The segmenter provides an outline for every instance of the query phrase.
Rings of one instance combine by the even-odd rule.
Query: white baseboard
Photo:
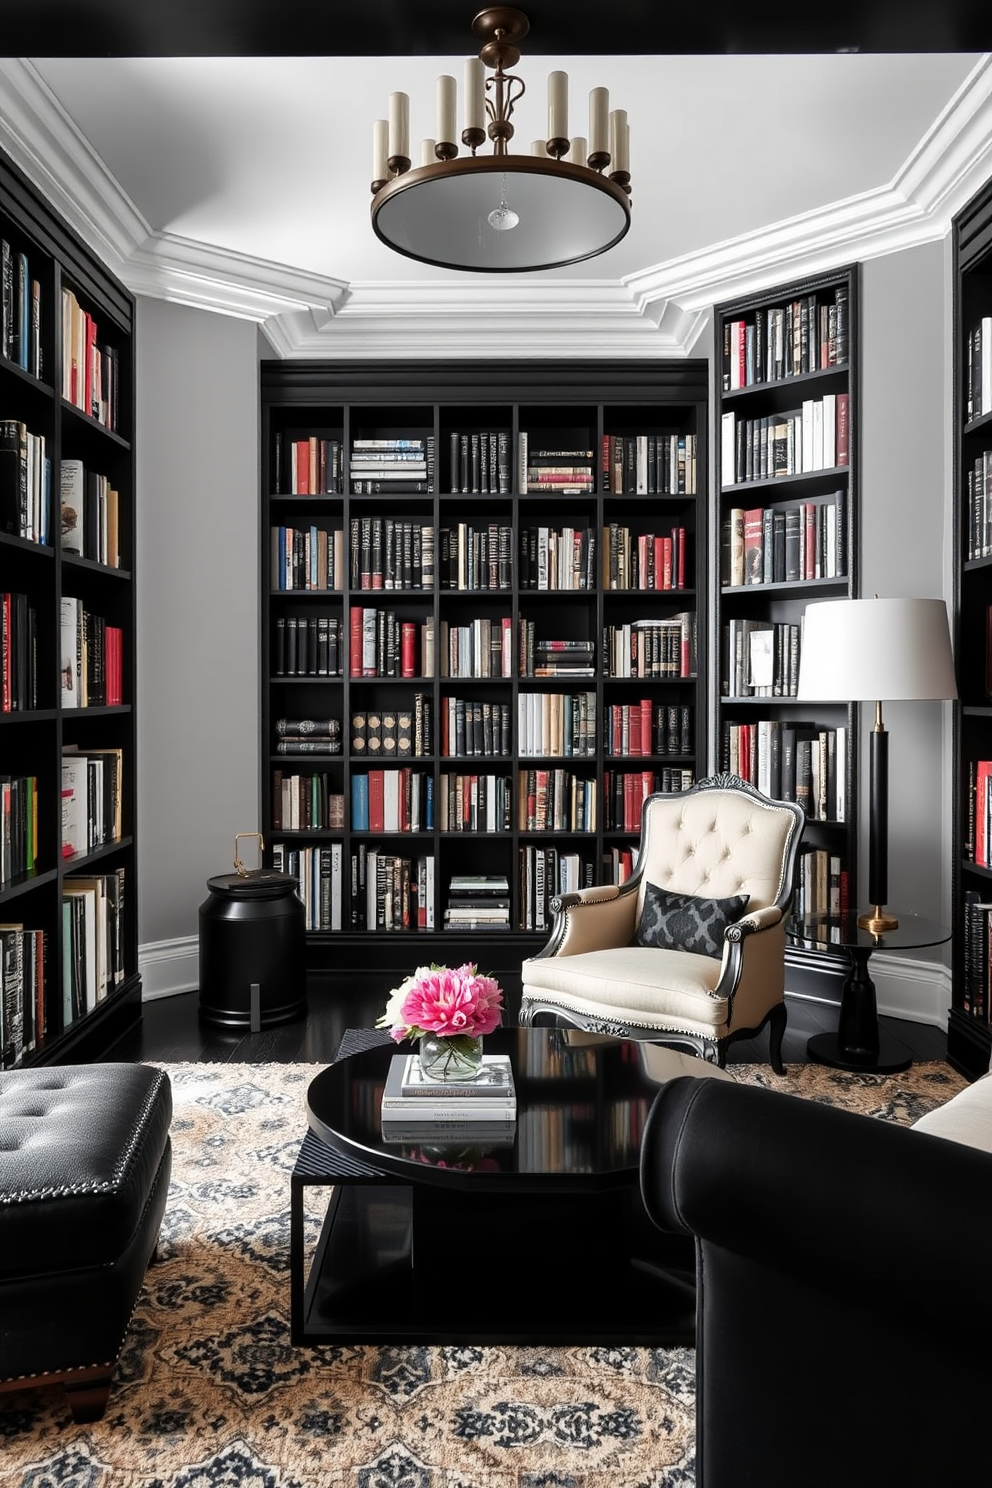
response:
[[[951,976],[949,968],[942,963],[908,959],[904,956],[877,952],[870,957],[869,972],[875,987],[878,1014],[946,1029],[951,998]],[[801,1000],[837,1005],[840,984],[834,977],[830,983],[831,994],[819,998],[811,988],[789,994]]]
[[[199,946],[197,937],[185,937],[139,946],[138,961],[142,987],[142,1001],[149,1001],[197,989],[199,985]]]

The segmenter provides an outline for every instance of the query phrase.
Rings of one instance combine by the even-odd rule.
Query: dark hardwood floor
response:
[[[372,1028],[385,1003],[378,978],[373,986],[344,991],[327,976],[314,973],[308,980],[308,1012],[303,1018],[255,1033],[223,1030],[200,1023],[198,993],[194,991],[144,1003],[142,1021],[106,1052],[106,1060],[178,1062],[308,1062],[323,1064],[333,1061],[346,1028]],[[806,1042],[815,1033],[836,1031],[838,1010],[830,1005],[789,998],[789,1018],[783,1049],[786,1064],[806,1062]],[[937,1060],[946,1058],[946,1036],[941,1028],[883,1017],[882,1026],[909,1048],[917,1060]],[[768,1062],[768,1038],[766,1034],[731,1046],[729,1063]],[[508,1022],[516,1022],[516,1009],[508,1004]]]

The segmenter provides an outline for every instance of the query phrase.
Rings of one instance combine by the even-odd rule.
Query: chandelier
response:
[[[494,6],[481,11],[472,22],[473,33],[483,41],[479,54],[464,63],[460,142],[468,153],[460,155],[456,140],[457,90],[454,76],[437,78],[435,138],[422,140],[420,166],[411,167],[408,94],[394,91],[389,97],[389,117],[373,124],[372,226],[382,243],[405,256],[442,267],[481,272],[525,272],[576,263],[607,251],[624,237],[630,224],[629,128],[625,110],[610,110],[608,89],[596,87],[589,94],[588,136],[569,138],[567,74],[559,71],[549,74],[547,138],[532,142],[529,154],[511,154],[508,147],[514,135],[513,110],[526,90],[523,81],[510,71],[520,60],[519,43],[529,31],[528,17],[512,7]],[[488,137],[494,147],[491,154],[476,153]]]

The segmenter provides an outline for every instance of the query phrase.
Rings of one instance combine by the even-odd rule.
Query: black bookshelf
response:
[[[7,826],[13,838],[0,889],[0,912],[10,973],[19,965],[22,989],[9,995],[2,1020],[5,1064],[98,1057],[141,1015],[137,928],[134,510],[135,473],[134,434],[133,299],[7,157],[0,153],[0,237],[4,250],[3,340],[0,344],[0,458],[0,593],[12,596],[5,621],[4,690],[0,710],[0,777],[34,784],[14,786]],[[108,923],[68,927],[62,906],[79,881],[122,879],[123,897],[109,900]],[[64,853],[64,757],[71,752],[95,762],[81,772],[87,792],[73,854]],[[67,600],[86,631],[77,658],[63,657],[63,613]],[[62,507],[61,490],[73,471],[83,498],[76,523]],[[102,950],[80,985],[72,968],[81,966],[96,934]],[[107,789],[99,814],[95,774]],[[18,937],[19,957],[10,950],[12,933]],[[77,979],[76,1002],[67,983]]]
[[[854,705],[800,702],[795,695],[803,615],[808,602],[857,596],[859,513],[858,468],[858,267],[853,266],[718,305],[715,310],[716,472],[711,530],[715,599],[713,736],[718,766],[742,774],[771,795],[803,800],[808,812],[797,879],[797,909],[825,909],[857,905],[857,710]],[[791,949],[788,961],[801,972],[831,958]]]
[[[959,701],[955,708],[952,873],[952,1000],[948,1028],[948,1061],[972,1079],[988,1071],[992,1040],[989,1023],[989,905],[992,901],[992,875],[979,802],[978,763],[992,759],[992,686],[989,618],[992,612],[992,509],[984,474],[986,462],[992,472],[992,391],[987,366],[992,350],[992,182],[957,215],[953,223],[955,498],[955,586],[954,631]]]
[[[603,882],[636,846],[639,813],[618,819],[623,774],[650,776],[651,785],[689,781],[704,772],[706,730],[706,626],[696,622],[706,584],[707,370],[705,362],[443,361],[370,363],[263,362],[261,369],[262,512],[262,819],[267,853],[336,844],[341,858],[340,928],[308,930],[310,964],[341,969],[378,966],[390,972],[432,961],[476,960],[514,985],[522,957],[544,942],[551,922],[548,884],[539,910],[533,892],[541,852],[578,858],[578,882]],[[370,754],[368,733],[356,751],[349,726],[353,716],[410,715],[414,732],[425,707],[434,725],[423,754],[398,761],[419,777],[419,831],[365,831],[351,811],[355,777],[398,767],[392,753]],[[353,892],[351,864],[369,849],[412,861],[433,857],[432,929],[374,927],[355,912],[372,901]],[[280,590],[271,531],[275,526],[336,530],[345,572],[331,593]],[[497,875],[508,881],[509,929],[443,929],[451,878],[458,875]],[[327,793],[343,798],[342,825],[279,830],[274,771],[325,775]],[[290,676],[276,634],[312,615],[338,623],[342,676]],[[508,738],[507,754],[446,758],[443,715],[457,703],[489,707],[484,744],[498,709]],[[382,625],[365,658],[381,671],[390,645],[402,655],[403,626],[413,641],[413,676],[352,676],[350,662],[352,617],[369,609],[394,615],[391,631]],[[405,440],[411,478],[375,492],[358,486],[350,465],[358,441]],[[445,776],[476,774],[509,782],[489,789],[488,826],[441,827]],[[690,676],[606,676],[605,637],[612,635],[619,652],[653,622],[641,651],[658,672],[673,666],[676,615],[682,639],[695,650]],[[460,629],[462,648],[499,636],[509,628],[507,675],[442,676],[445,635]],[[277,751],[279,719],[340,720],[341,754],[290,756]],[[569,642],[564,652],[590,664],[591,675],[522,676],[521,640],[530,625],[535,640]],[[521,806],[521,775],[559,771],[566,815],[546,831]],[[322,439],[329,491],[303,495],[291,491],[291,446]],[[388,559],[389,537],[352,572],[353,531],[373,549],[376,521],[418,528],[417,556]],[[521,530],[557,534],[558,589],[534,587],[547,565],[554,581],[556,557],[540,560],[538,540],[522,555]],[[429,588],[361,588],[378,563],[385,583],[422,575],[425,546],[433,549],[435,583]],[[524,754],[523,711],[530,705],[553,731]],[[543,450],[540,490],[525,490],[524,440],[529,464]],[[644,588],[640,580],[677,581],[681,528],[683,588]],[[433,627],[435,674],[423,672],[424,636]],[[640,755],[641,719],[650,707],[652,734],[646,753]],[[433,824],[423,815],[427,777],[434,795]],[[558,488],[551,466],[576,466]],[[560,753],[568,722],[573,752]],[[547,706],[524,701],[547,694]]]

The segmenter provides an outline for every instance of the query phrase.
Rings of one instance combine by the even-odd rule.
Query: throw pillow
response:
[[[738,920],[749,901],[748,893],[714,900],[668,891],[649,882],[646,886],[643,906],[635,937],[635,944],[649,947],[674,949],[712,956],[722,956],[724,932],[728,924]]]

